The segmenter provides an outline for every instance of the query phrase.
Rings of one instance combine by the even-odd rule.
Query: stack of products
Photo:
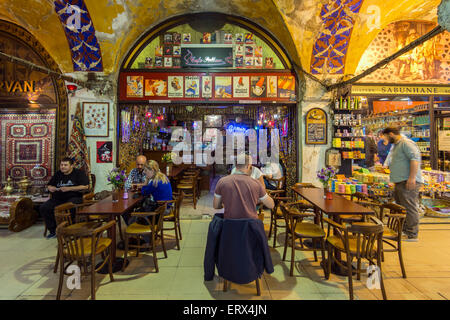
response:
[[[390,180],[389,176],[390,175],[376,172],[363,173],[361,172],[354,172],[353,176],[359,183],[374,184],[378,183],[389,184]]]
[[[330,183],[329,187],[330,187],[332,192],[336,192],[350,195],[355,193],[356,192],[365,193],[363,194],[368,194],[368,188],[367,184],[357,183],[359,182],[355,179],[333,179]]]
[[[393,197],[394,185],[395,184],[387,183],[373,183],[373,184],[369,186],[368,191],[369,191],[369,195],[373,197]]]

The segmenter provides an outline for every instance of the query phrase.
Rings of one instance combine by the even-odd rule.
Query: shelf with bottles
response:
[[[355,111],[356,110],[361,110],[365,109],[363,107],[361,98],[353,97],[353,98],[349,96],[345,98],[342,96],[335,100],[334,105],[334,111],[343,110]]]
[[[353,126],[347,129],[337,129],[334,134],[334,137],[341,138],[363,138],[365,135],[365,131],[363,127],[353,127]]]

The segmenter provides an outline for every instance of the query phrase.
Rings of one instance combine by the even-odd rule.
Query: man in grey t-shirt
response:
[[[404,241],[418,241],[419,221],[419,198],[418,200],[420,186],[423,184],[423,180],[420,166],[421,162],[421,154],[419,149],[415,142],[401,135],[399,128],[393,127],[389,127],[383,130],[383,134],[388,141],[394,145],[391,151],[391,159],[389,167],[390,171],[390,178],[391,182],[395,183],[394,196],[397,203],[405,207],[407,212],[405,223],[403,227]]]

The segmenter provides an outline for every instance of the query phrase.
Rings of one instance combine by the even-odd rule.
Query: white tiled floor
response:
[[[97,274],[96,299],[187,299],[293,299],[312,300],[335,299],[348,299],[347,278],[332,275],[326,282],[318,262],[313,262],[312,253],[296,252],[296,259],[294,277],[289,276],[290,261],[281,261],[283,251],[282,242],[284,238],[283,230],[280,232],[276,249],[270,248],[275,269],[271,275],[265,274],[261,280],[262,297],[256,296],[255,284],[241,285],[233,284],[228,292],[222,292],[223,281],[217,277],[211,282],[203,282],[203,260],[209,219],[199,219],[201,215],[197,214],[197,219],[182,219],[183,240],[181,242],[181,250],[176,250],[174,240],[167,240],[168,258],[164,259],[162,251],[158,253],[160,272],[154,273],[153,262],[150,253],[141,253],[139,257],[131,257],[130,264],[124,272],[114,273],[115,281],[111,283],[108,275]],[[404,255],[408,279],[402,279],[397,255],[386,253],[384,268],[385,283],[388,299],[450,299],[450,236],[450,225],[422,225],[418,243],[404,243]],[[13,233],[5,229],[0,229],[0,299],[56,299],[58,276],[52,270],[56,253],[57,239],[46,240],[43,236],[43,224],[37,224],[19,233]],[[82,281],[80,290],[63,288],[63,299],[90,299],[90,279],[86,278]],[[381,292],[377,290],[370,290],[365,286],[366,277],[362,276],[361,281],[354,281],[355,294],[357,299],[381,299]],[[189,205],[185,204],[182,209],[182,215],[186,218],[193,212],[215,213],[211,208],[212,194],[202,197],[197,210],[189,209]],[[266,227],[268,227],[268,212],[266,212]]]

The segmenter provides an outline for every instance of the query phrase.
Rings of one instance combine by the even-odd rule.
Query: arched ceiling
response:
[[[73,58],[80,60],[79,53],[72,50],[76,45],[70,37],[70,33],[61,22],[56,10],[67,3],[80,5],[84,4],[88,15],[83,16],[82,25],[92,24],[85,29],[87,35],[77,41],[87,40],[94,49],[84,50],[84,54],[90,53],[89,59],[82,56],[87,67],[91,63],[98,67],[99,63],[93,63],[96,53],[101,52],[101,64],[103,71],[108,74],[116,72],[128,51],[142,34],[158,23],[170,17],[187,13],[208,11],[226,13],[244,17],[254,21],[273,34],[284,47],[293,61],[322,78],[334,75],[354,74],[362,55],[370,43],[383,28],[394,21],[414,19],[437,22],[437,7],[441,0],[274,0],[187,0],[183,1],[171,0],[21,0],[2,0],[0,4],[0,18],[20,25],[33,34],[47,50],[58,64],[62,72],[72,72],[80,69],[74,68]],[[343,64],[335,68],[312,68],[311,65],[326,63],[330,57]],[[96,51],[94,45],[97,40],[100,50]]]

